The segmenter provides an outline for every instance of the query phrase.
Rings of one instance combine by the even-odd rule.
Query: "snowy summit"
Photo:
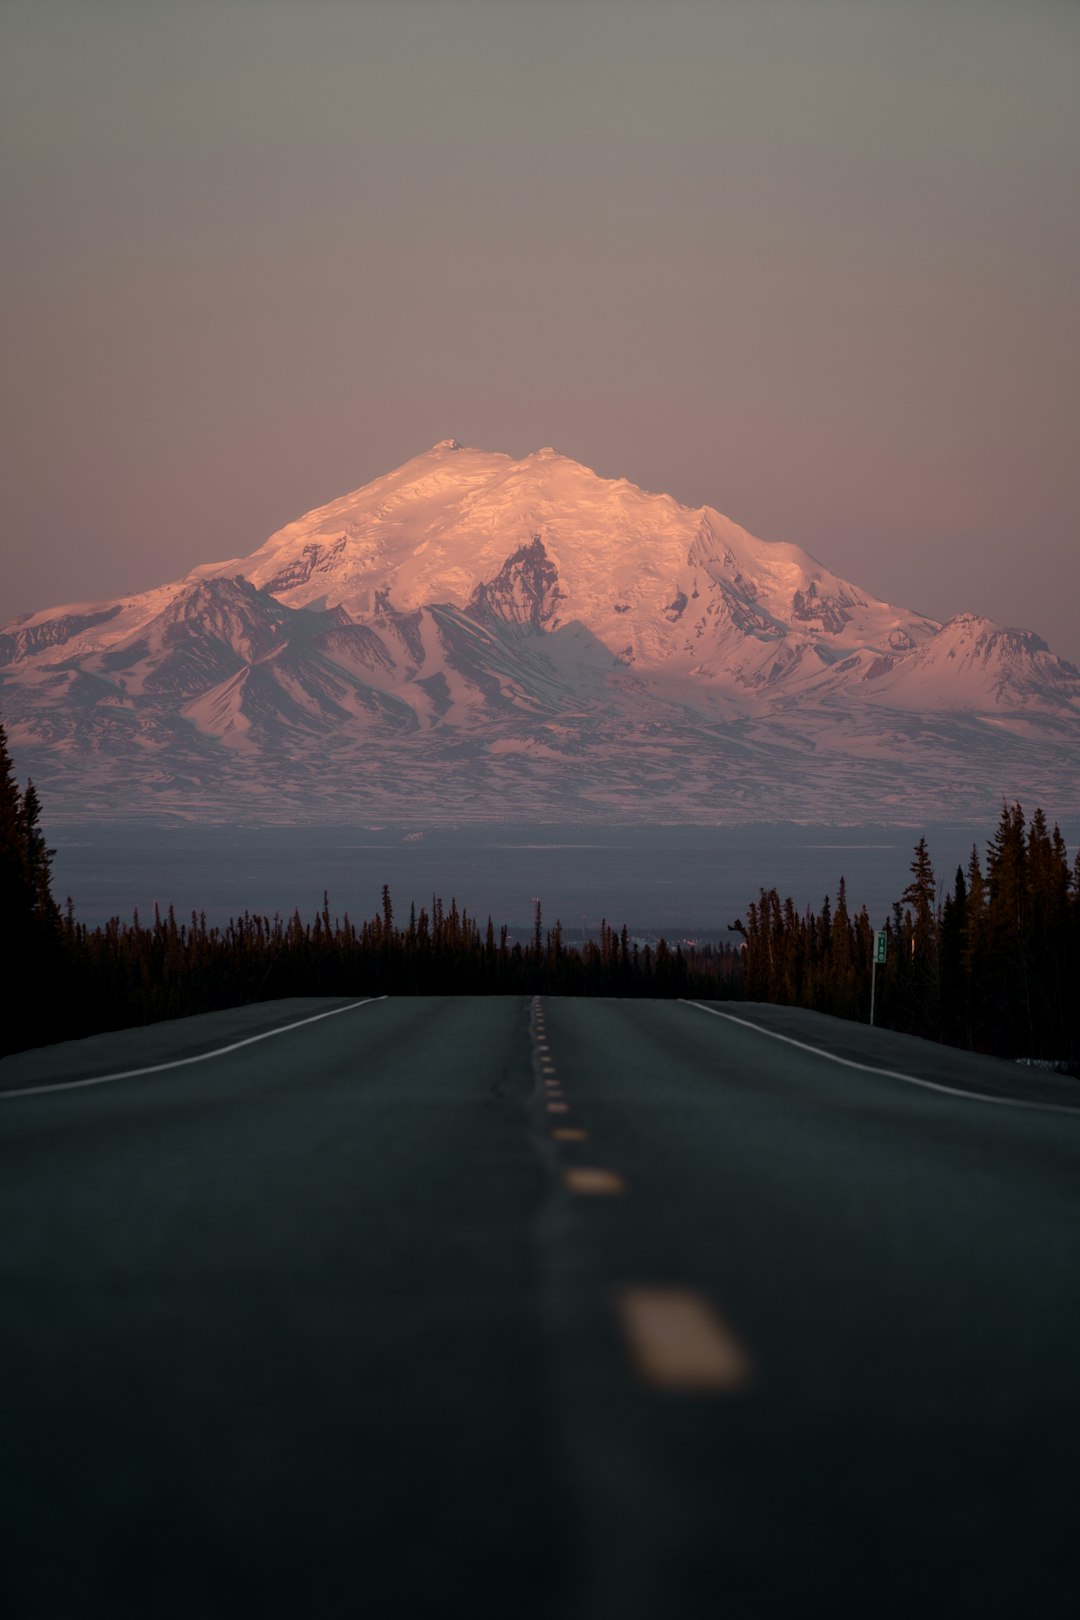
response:
[[[59,607],[15,621],[0,634],[1,699],[20,764],[70,808],[221,815],[241,801],[249,813],[317,819],[353,813],[497,817],[512,809],[567,818],[620,814],[665,820],[981,813],[1007,795],[1079,803],[1080,676],[1036,636],[965,615],[944,624],[876,599],[792,544],[758,539],[709,506],[694,508],[595,472],[548,447],[520,459],[444,440],[390,473],[286,525],[249,556],[200,565],[182,580],[117,601]]]

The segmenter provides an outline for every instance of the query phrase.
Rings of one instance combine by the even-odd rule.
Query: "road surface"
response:
[[[756,1620],[772,1616],[1075,1617],[1080,1564],[1080,1085],[803,1012],[737,1005],[543,998],[286,1002],[45,1049],[0,1062],[0,1611],[10,1620],[229,1620],[412,1615],[507,1620]]]

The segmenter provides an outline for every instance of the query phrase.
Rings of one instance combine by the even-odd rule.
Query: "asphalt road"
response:
[[[368,1615],[628,1620],[858,1615],[1074,1618],[1080,1590],[1080,1124],[1075,1084],[787,1009],[586,1000],[492,998],[282,1003],[48,1049],[0,1062],[0,1610],[8,1620],[267,1620]]]

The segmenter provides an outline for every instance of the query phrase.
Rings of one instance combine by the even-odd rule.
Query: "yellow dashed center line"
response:
[[[624,1180],[615,1173],[605,1169],[593,1167],[575,1167],[564,1170],[564,1183],[570,1191],[581,1194],[598,1196],[622,1194],[626,1189]]]
[[[636,1371],[646,1383],[661,1389],[706,1392],[730,1392],[744,1386],[753,1374],[749,1358],[735,1336],[703,1297],[688,1289],[661,1287],[631,1287],[621,1290],[617,1299],[618,1313]]]
[[[616,1297],[617,1313],[635,1373],[644,1383],[658,1390],[692,1393],[730,1393],[742,1389],[754,1376],[750,1358],[734,1334],[704,1297],[685,1287],[633,1286],[619,1290]],[[561,1116],[570,1112],[552,1060],[539,998],[532,1001],[535,1054],[544,1088],[546,1113]],[[615,1172],[596,1166],[568,1166],[563,1171],[563,1184],[570,1193],[586,1196],[618,1196],[627,1193],[626,1182]],[[561,1143],[584,1143],[589,1133],[576,1127],[552,1126],[551,1139]]]

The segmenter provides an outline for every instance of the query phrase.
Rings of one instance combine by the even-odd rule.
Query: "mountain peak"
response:
[[[262,808],[272,818],[404,813],[480,817],[506,810],[670,820],[864,816],[867,799],[902,812],[917,801],[943,815],[1025,792],[1035,770],[1080,805],[1080,676],[1033,634],[962,613],[944,626],[869,595],[790,542],[760,540],[710,506],[696,508],[593,470],[546,445],[520,458],[444,440],[382,476],[285,525],[250,556],[200,565],[183,579],[116,602],[58,606],[0,632],[0,682],[9,733],[35,778],[83,803],[89,780],[115,806]]]
[[[271,536],[252,556],[194,571],[199,574],[243,572],[253,584],[291,607],[326,611],[340,606],[359,623],[377,613],[377,599],[388,597],[402,613],[438,603],[464,611],[482,585],[487,603],[530,619],[537,581],[531,548],[539,542],[560,591],[551,626],[578,619],[611,653],[638,668],[700,674],[723,687],[742,680],[747,655],[755,660],[787,636],[821,645],[826,663],[864,647],[880,654],[922,642],[940,626],[873,598],[832,574],[794,544],[759,540],[711,508],[690,509],[668,495],[648,492],[622,477],[609,479],[547,445],[519,458],[445,440],[371,483],[308,513]],[[554,600],[542,591],[545,614]]]
[[[1051,652],[1048,644],[1035,632],[1019,626],[1003,625],[980,614],[965,612],[955,615],[942,626],[940,642],[966,642],[975,644],[985,655],[990,652],[999,655],[1009,652],[1028,654]]]

